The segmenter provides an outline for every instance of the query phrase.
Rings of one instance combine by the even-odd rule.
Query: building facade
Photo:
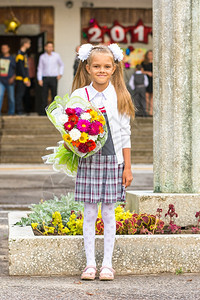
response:
[[[83,28],[88,27],[91,19],[95,19],[101,27],[106,26],[110,28],[113,26],[113,22],[118,21],[124,27],[135,25],[140,18],[146,27],[152,25],[152,0],[126,0],[122,1],[116,0],[100,0],[88,1],[75,0],[71,1],[61,0],[22,0],[18,1],[14,0],[6,1],[0,0],[0,45],[4,42],[10,43],[14,53],[17,51],[13,48],[19,44],[19,39],[23,36],[29,36],[32,40],[33,53],[38,57],[42,50],[41,44],[46,40],[53,40],[55,44],[55,51],[60,54],[65,66],[64,75],[59,83],[58,95],[63,96],[70,92],[73,76],[73,65],[75,57],[75,48],[83,42],[87,42],[87,35],[84,35]],[[12,33],[5,33],[4,20],[11,18],[10,11],[12,10],[21,23],[16,35]],[[138,43],[131,43],[130,36],[127,37],[127,42],[119,45],[125,48],[131,45],[135,48],[141,48],[152,49],[152,36],[150,35],[146,44]],[[109,42],[108,33],[105,37],[105,42]]]

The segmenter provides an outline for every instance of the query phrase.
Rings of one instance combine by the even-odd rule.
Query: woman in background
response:
[[[152,50],[148,50],[145,55],[145,58],[143,62],[142,63],[142,72],[147,75],[149,82],[148,86],[146,88],[146,111],[149,116],[153,116],[153,54]]]

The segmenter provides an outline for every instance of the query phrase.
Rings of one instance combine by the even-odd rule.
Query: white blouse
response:
[[[131,148],[130,135],[131,135],[130,122],[130,117],[124,114],[122,115],[118,112],[117,105],[117,96],[113,85],[110,82],[108,86],[103,92],[99,92],[93,87],[91,82],[91,85],[75,90],[72,94],[70,98],[74,96],[78,96],[84,99],[88,100],[88,97],[85,88],[87,88],[87,90],[91,104],[98,108],[105,107],[108,118],[110,128],[114,146],[116,155],[117,156],[118,164],[123,163],[124,159],[122,149],[125,148]]]

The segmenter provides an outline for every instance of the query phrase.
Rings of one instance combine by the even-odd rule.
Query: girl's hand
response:
[[[130,168],[125,169],[127,168],[125,168],[123,172],[122,179],[122,183],[125,187],[125,188],[129,186],[130,186],[131,183],[133,179],[133,176]]]

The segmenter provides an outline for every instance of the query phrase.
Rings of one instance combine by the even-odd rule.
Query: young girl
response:
[[[89,44],[81,45],[79,52],[80,63],[73,84],[71,97],[75,96],[79,96],[91,102],[91,104],[100,109],[104,115],[107,124],[108,132],[108,137],[104,146],[94,155],[84,159],[79,160],[75,191],[75,201],[84,201],[84,214],[83,233],[87,264],[81,276],[82,279],[94,280],[96,273],[95,250],[95,224],[98,212],[98,203],[102,203],[101,211],[104,224],[104,256],[99,276],[100,280],[114,280],[114,271],[112,268],[112,257],[115,239],[116,228],[115,213],[114,209],[116,201],[125,201],[125,187],[129,186],[132,180],[130,152],[130,116],[134,116],[134,109],[130,95],[127,90],[123,78],[123,70],[122,61],[123,57],[122,50],[115,44],[108,46],[93,46]]]

